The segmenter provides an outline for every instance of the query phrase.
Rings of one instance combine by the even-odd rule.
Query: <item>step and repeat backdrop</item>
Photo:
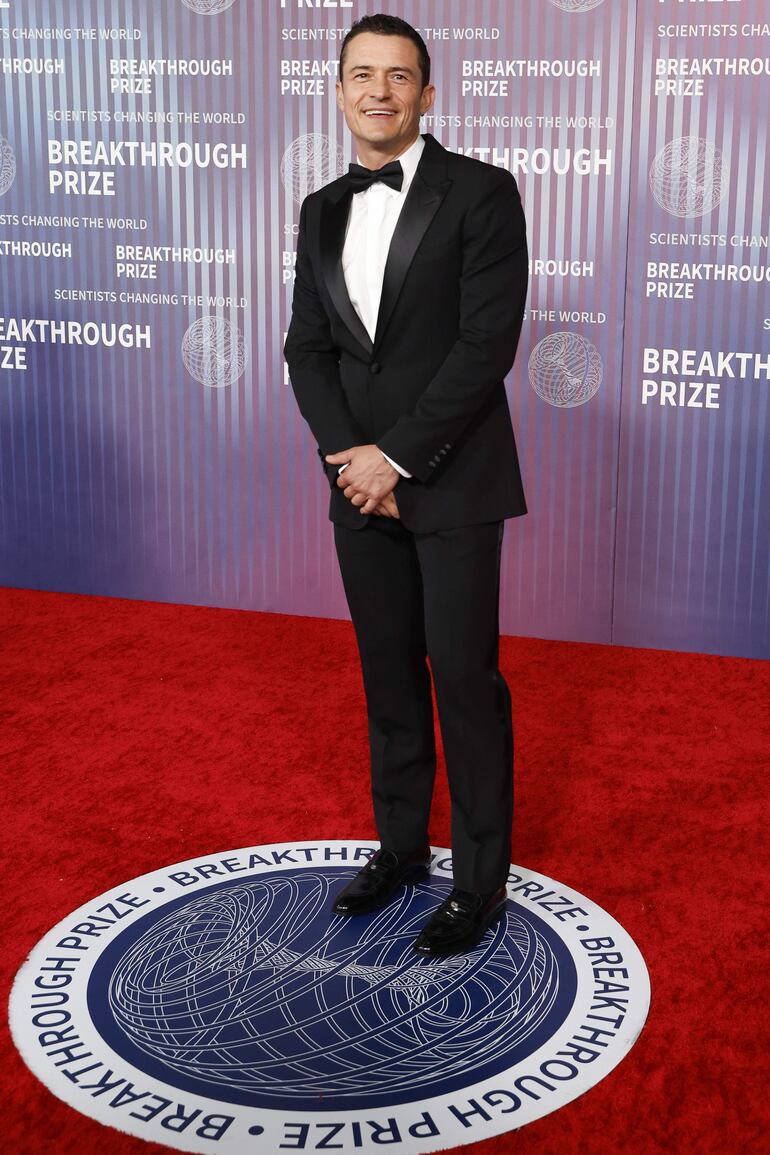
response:
[[[337,617],[347,616],[327,514],[328,489],[311,436],[297,410],[281,354],[291,303],[297,228],[302,197],[344,172],[354,154],[334,97],[340,43],[354,19],[373,10],[399,14],[421,30],[431,54],[438,99],[422,126],[448,148],[511,170],[518,181],[529,225],[531,287],[521,345],[508,385],[530,512],[505,526],[501,627],[505,633],[761,656],[770,654],[770,252],[770,190],[767,135],[770,104],[770,10],[763,0],[280,0],[0,0],[0,584]]]

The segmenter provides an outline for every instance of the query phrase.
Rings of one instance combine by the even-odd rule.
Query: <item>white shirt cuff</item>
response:
[[[408,478],[412,477],[413,475],[405,470],[380,450],[383,456],[403,477]],[[339,467],[338,472],[338,477],[350,463],[348,462]]]

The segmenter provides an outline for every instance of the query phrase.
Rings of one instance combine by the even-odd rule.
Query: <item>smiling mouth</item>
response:
[[[395,115],[394,111],[382,110],[366,110],[364,115],[370,118],[381,118],[390,117]]]

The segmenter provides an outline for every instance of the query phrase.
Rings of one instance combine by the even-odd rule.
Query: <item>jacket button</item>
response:
[[[371,373],[375,375],[380,372],[381,366],[379,362],[373,361],[369,367]]]

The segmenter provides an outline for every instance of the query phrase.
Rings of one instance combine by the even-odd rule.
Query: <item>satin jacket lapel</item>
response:
[[[342,192],[338,200],[328,197],[321,208],[321,245],[322,267],[325,283],[338,313],[348,328],[367,353],[372,353],[373,345],[366,329],[351,303],[345,282],[342,264],[342,254],[346,228],[352,197],[352,190],[348,188]]]
[[[413,258],[451,183],[445,179],[443,169],[431,164],[425,166],[421,160],[409,190],[395,229],[389,250],[385,270],[374,344],[376,348],[381,340],[401,291]]]

